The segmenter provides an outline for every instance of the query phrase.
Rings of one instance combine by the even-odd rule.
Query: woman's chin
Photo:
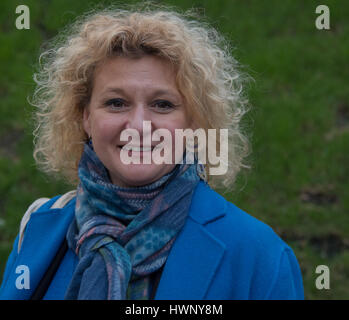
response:
[[[171,171],[174,165],[170,165],[142,164],[131,164],[123,166],[122,170],[119,169],[117,175],[111,173],[111,178],[113,183],[122,187],[135,187],[147,185],[159,179],[166,174]]]

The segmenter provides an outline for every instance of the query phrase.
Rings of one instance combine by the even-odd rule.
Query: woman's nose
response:
[[[146,144],[151,144],[151,139],[152,133],[154,129],[154,123],[152,122],[152,118],[150,110],[149,111],[146,105],[141,104],[138,105],[134,106],[128,114],[127,124],[126,125],[126,129],[134,129],[138,131],[140,139]]]
[[[140,133],[142,133],[143,126],[143,122],[147,120],[147,116],[146,111],[143,105],[139,104],[139,105],[134,106],[128,114],[128,118],[126,128],[129,129],[135,129]]]

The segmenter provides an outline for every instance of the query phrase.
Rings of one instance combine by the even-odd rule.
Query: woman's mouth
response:
[[[122,149],[122,150],[136,152],[150,152],[154,150],[156,146],[147,147],[143,146],[138,146],[123,145],[118,147]]]
[[[137,152],[148,152],[153,150],[155,148],[153,147],[143,147],[131,146],[125,145],[123,148],[127,151],[132,150],[130,151]]]

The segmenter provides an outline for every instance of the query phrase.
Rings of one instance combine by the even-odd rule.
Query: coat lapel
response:
[[[209,286],[216,271],[219,266],[225,250],[225,245],[204,228],[206,224],[225,215],[226,207],[226,201],[201,181],[195,191],[188,219],[184,227],[174,243],[165,265],[157,291],[155,299],[160,300],[180,299],[187,300],[204,299]]]

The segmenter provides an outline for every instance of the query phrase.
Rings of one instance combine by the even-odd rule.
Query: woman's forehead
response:
[[[177,97],[179,93],[176,84],[176,76],[172,65],[168,62],[157,57],[146,56],[138,59],[123,57],[117,57],[106,60],[95,71],[93,84],[95,90],[104,93],[125,93],[125,91],[144,88],[160,94],[169,94]]]

